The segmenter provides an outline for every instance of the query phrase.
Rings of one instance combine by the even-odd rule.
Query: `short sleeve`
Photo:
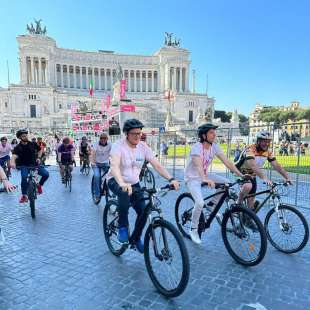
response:
[[[13,149],[12,154],[13,154],[18,156],[19,154],[19,147],[17,146]]]
[[[193,145],[190,151],[190,156],[200,156],[201,154],[201,145],[197,143]]]
[[[276,160],[276,158],[272,152],[268,152],[268,157],[267,158],[268,162],[272,162],[272,161]]]

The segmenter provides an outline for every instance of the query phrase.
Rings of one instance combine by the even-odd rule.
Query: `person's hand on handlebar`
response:
[[[7,180],[3,180],[2,182],[3,182],[4,187],[7,192],[13,192],[16,188],[17,187],[12,184]]]
[[[265,177],[263,180],[267,185],[271,187],[272,185],[273,187],[273,182],[269,179]]]
[[[122,189],[122,191],[127,192],[129,196],[132,195],[132,188],[131,184],[127,183],[124,183],[120,184],[120,185]]]
[[[290,185],[294,184],[293,183],[292,181],[289,177],[285,179],[286,183]]]
[[[172,185],[176,191],[178,191],[180,187],[180,185],[178,181],[173,179],[173,180],[170,181],[170,185]]]
[[[214,181],[207,178],[204,178],[203,181],[203,183],[205,183],[209,186],[207,187],[215,188],[215,182]]]

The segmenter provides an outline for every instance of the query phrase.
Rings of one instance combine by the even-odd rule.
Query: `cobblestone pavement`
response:
[[[80,175],[76,167],[73,177],[73,190],[71,194],[60,182],[56,167],[49,167],[50,177],[44,189],[44,193],[37,201],[37,219],[31,220],[29,207],[17,204],[19,193],[0,195],[1,225],[6,237],[6,244],[0,248],[0,309],[125,309],[242,309],[247,310],[256,309],[289,310],[310,309],[310,251],[308,246],[300,253],[293,255],[281,254],[269,245],[267,255],[261,264],[252,268],[245,268],[235,263],[224,248],[220,233],[219,227],[216,223],[204,236],[202,246],[196,246],[186,239],[190,259],[191,271],[189,284],[183,295],[170,301],[157,293],[146,272],[143,256],[134,251],[129,250],[119,258],[114,257],[109,251],[105,243],[102,226],[103,205],[97,206],[93,205],[90,195],[90,185],[91,175],[87,177]],[[165,216],[174,224],[173,209],[177,193],[171,191],[164,199],[163,208]],[[19,177],[15,174],[13,180],[19,184]]]

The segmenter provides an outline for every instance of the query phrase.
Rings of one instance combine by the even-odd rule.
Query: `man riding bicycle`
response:
[[[1,165],[2,169],[7,161],[8,173],[10,176],[10,153],[13,149],[11,145],[8,143],[7,142],[7,138],[5,137],[1,137],[0,142],[0,167]]]
[[[243,173],[250,174],[253,178],[249,182],[242,185],[239,195],[238,199],[238,203],[242,203],[245,196],[256,193],[257,187],[257,183],[256,176],[262,179],[267,185],[272,185],[272,181],[267,178],[262,171],[262,169],[266,161],[267,160],[271,165],[287,182],[291,184],[292,182],[288,174],[285,170],[277,161],[275,157],[271,151],[269,151],[270,143],[272,139],[271,135],[267,130],[263,130],[258,132],[256,138],[256,143],[247,147],[242,151],[238,160],[235,164],[238,169]],[[250,208],[254,209],[255,196],[254,196],[247,199],[248,205]]]
[[[80,170],[81,172],[83,168],[83,164],[84,160],[88,159],[88,157],[91,153],[91,149],[90,146],[87,141],[87,137],[85,136],[83,136],[79,147],[80,165],[81,166]]]
[[[147,160],[153,167],[163,178],[167,179],[174,188],[178,191],[179,184],[166,170],[158,161],[149,147],[143,142],[141,142],[142,129],[144,126],[138,119],[129,119],[124,122],[123,129],[126,138],[116,141],[112,146],[110,157],[110,161],[111,167],[108,174],[108,185],[111,190],[118,198],[119,210],[119,229],[118,240],[122,243],[130,243],[134,245],[140,253],[144,253],[144,245],[140,238],[147,219],[145,211],[145,202],[143,199],[143,193],[139,191],[140,187],[139,180],[139,176],[144,160]],[[128,210],[131,204],[137,213],[137,217],[134,230],[129,241],[128,230]]]
[[[42,152],[38,144],[28,141],[28,132],[25,128],[17,131],[16,136],[21,142],[14,148],[13,153],[11,165],[12,168],[16,168],[16,161],[19,167],[20,165],[21,177],[21,185],[22,195],[19,202],[24,203],[28,201],[27,192],[27,179],[30,168],[34,166],[38,166],[38,174],[41,178],[37,186],[37,190],[38,194],[42,194],[43,191],[42,188],[45,182],[49,177],[48,171],[41,165],[40,166],[41,160]]]
[[[100,198],[100,191],[101,175],[101,171],[102,169],[104,174],[105,173],[109,170],[109,158],[112,145],[108,142],[108,136],[106,133],[102,133],[100,136],[98,144],[94,146],[91,152],[91,165],[93,170],[94,176],[94,183],[96,200]]]
[[[207,123],[198,127],[198,136],[200,141],[194,144],[191,148],[189,160],[185,169],[185,182],[195,202],[194,208],[192,214],[191,228],[189,234],[193,242],[197,244],[202,243],[198,233],[198,227],[200,215],[204,206],[204,202],[201,185],[202,183],[206,183],[213,188],[215,187],[215,182],[220,183],[229,183],[229,180],[223,177],[213,173],[208,173],[208,169],[216,155],[231,172],[235,173],[237,176],[244,177],[244,176],[226,156],[218,144],[214,143],[216,138],[216,129],[219,127],[209,123]],[[222,195],[216,195],[212,200],[208,202],[207,207],[211,211],[218,202]]]
[[[71,173],[73,169],[74,152],[74,148],[72,144],[71,145],[70,140],[68,137],[64,137],[66,138],[63,138],[63,142],[59,147],[57,152],[58,154],[58,160],[60,167],[60,173],[63,185],[65,182],[64,173],[66,164],[67,165],[69,165],[69,169]]]

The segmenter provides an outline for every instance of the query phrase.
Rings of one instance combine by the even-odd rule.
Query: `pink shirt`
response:
[[[197,168],[194,166],[192,158],[194,156],[200,156],[205,175],[207,175],[208,169],[213,159],[216,155],[221,154],[223,153],[222,149],[215,143],[213,143],[209,149],[207,149],[203,148],[203,144],[199,142],[197,142],[191,148],[189,160],[186,166],[184,175],[185,177],[185,181],[195,180],[202,181]]]
[[[9,143],[6,143],[5,147],[4,148],[1,142],[0,145],[0,158],[2,158],[9,155],[13,148],[12,147]]]
[[[121,174],[124,180],[124,182],[129,183],[132,185],[139,182],[139,176],[142,167],[145,160],[150,161],[155,157],[152,151],[146,144],[146,143],[141,141],[135,148],[130,147],[126,141],[126,139],[122,139],[113,143],[111,151],[109,156],[116,155],[120,157],[120,168]],[[113,177],[110,170],[107,177],[109,179]]]

